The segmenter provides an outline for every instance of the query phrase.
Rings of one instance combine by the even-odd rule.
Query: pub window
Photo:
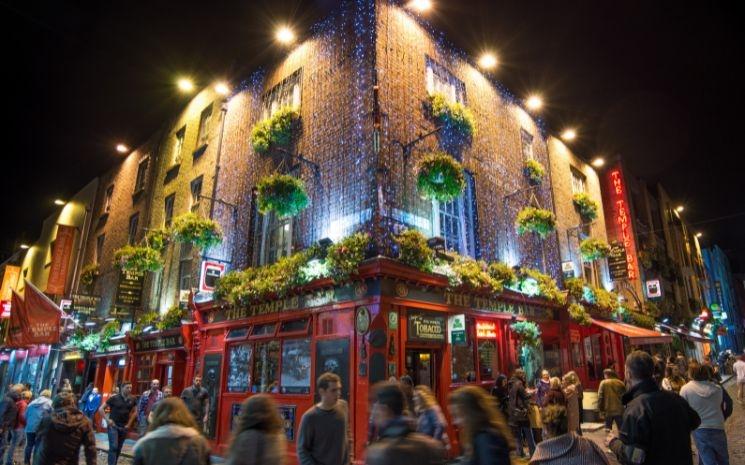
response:
[[[451,363],[452,369],[451,380],[453,384],[476,382],[476,377],[473,341],[472,337],[467,337],[467,345],[451,345]]]
[[[248,392],[250,384],[250,363],[253,350],[253,344],[249,343],[231,345],[229,349],[228,370],[226,386],[227,392]]]
[[[275,112],[284,107],[290,106],[296,109],[300,108],[301,104],[301,84],[302,70],[299,69],[293,73],[266,93],[263,99],[263,118],[271,117]]]
[[[110,213],[113,196],[114,189],[114,185],[112,185],[107,188],[105,195],[103,209],[103,214],[107,214]]]
[[[128,242],[131,246],[135,243],[138,231],[139,213],[136,213],[131,216],[129,221],[128,236]]]
[[[102,263],[104,246],[105,240],[105,234],[101,234],[96,238],[95,261],[96,263],[100,264]]]
[[[306,339],[291,339],[282,341],[282,357],[280,383],[280,392],[283,394],[309,394],[311,381],[311,342],[309,338]]]
[[[522,153],[524,160],[534,159],[533,144],[533,135],[524,129],[521,129],[521,147]]]
[[[476,257],[476,226],[477,222],[475,188],[474,178],[471,173],[465,172],[466,182],[466,189],[462,195],[450,202],[444,202],[432,201],[433,215],[433,235],[442,237],[445,241],[445,246],[447,250],[471,257]]]
[[[281,218],[273,212],[271,212],[263,216],[263,232],[261,236],[261,246],[260,265],[266,265],[274,263],[283,257],[291,255],[292,249],[293,222],[291,217]]]
[[[425,83],[428,94],[439,93],[443,95],[452,103],[458,103],[465,104],[466,96],[464,83],[458,79],[446,68],[433,60],[428,55],[426,58],[426,68]]]
[[[201,113],[200,118],[197,143],[197,149],[207,144],[209,135],[209,128],[212,117],[212,109],[213,105],[211,102]]]
[[[135,184],[134,193],[137,193],[144,189],[145,185],[147,170],[149,163],[149,157],[146,157],[139,162],[138,167]]]
[[[185,137],[186,126],[184,126],[176,132],[174,136],[174,142],[172,155],[171,162],[171,166],[181,164],[181,158]]]
[[[256,343],[254,353],[253,371],[251,383],[251,392],[256,393],[265,393],[278,392],[279,374],[278,370],[279,366],[280,342],[272,340],[266,342]]]
[[[254,326],[251,333],[251,337],[258,337],[273,336],[275,332],[276,324],[274,323],[267,324],[259,325]]]
[[[480,340],[478,344],[479,367],[480,381],[493,380],[497,377],[495,375],[497,372],[497,355],[496,340]]]
[[[192,244],[188,243],[182,243],[180,251],[179,274],[179,289],[182,291],[187,291],[193,288],[192,277],[193,269]]]
[[[197,212],[198,208],[199,208],[202,190],[203,180],[203,176],[200,175],[192,181],[190,185],[191,195],[191,212]]]
[[[249,327],[244,327],[240,328],[234,328],[229,331],[226,338],[228,340],[232,340],[243,339],[247,336],[249,331]]]
[[[575,169],[571,167],[572,183],[572,194],[585,193],[586,191],[586,177],[582,173]]]
[[[164,226],[167,228],[171,226],[173,218],[174,212],[175,197],[175,193],[167,196],[164,200]]]
[[[288,320],[281,322],[278,336],[279,335],[281,336],[288,333],[298,333],[302,332],[307,333],[309,325],[309,319],[307,318],[302,319]]]

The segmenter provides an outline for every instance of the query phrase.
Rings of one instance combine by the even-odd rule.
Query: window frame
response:
[[[293,237],[294,231],[294,217],[279,218],[274,211],[263,215],[259,260],[259,265],[263,266],[275,263],[281,258],[292,254],[294,243]],[[281,229],[287,227],[287,231],[282,236],[290,239],[281,247],[284,249],[282,254],[277,253],[272,261],[269,254],[272,252],[271,243],[271,237],[272,231]],[[277,251],[282,250],[278,246]]]
[[[102,213],[102,215],[108,215],[111,211],[113,200],[114,188],[114,184],[110,184],[107,188],[105,192]]]
[[[475,180],[472,173],[465,171],[466,179],[466,188],[462,194],[451,202],[442,203],[436,200],[432,200],[431,229],[433,236],[438,236],[444,238],[446,242],[446,248],[457,251],[461,255],[478,258],[478,219],[476,203],[475,186]],[[442,226],[441,215],[446,214],[454,218],[456,217],[449,212],[443,212],[442,207],[452,204],[457,207],[459,213],[457,217],[458,229],[458,243],[457,248],[448,248],[447,238],[443,233]],[[471,232],[469,235],[469,228]]]
[[[524,160],[524,161],[531,160],[535,160],[535,154],[533,148],[533,144],[535,139],[534,135],[524,128],[520,128],[520,134],[521,154]]]
[[[300,109],[302,106],[302,86],[303,68],[301,67],[291,73],[281,81],[275,85],[262,96],[262,118],[265,119],[270,117],[281,108],[285,106],[290,106],[295,109]]]
[[[193,213],[199,208],[202,194],[204,175],[199,175],[190,182],[190,200],[191,204],[190,207],[190,211]],[[195,194],[194,190],[196,185],[200,186],[199,187],[199,191],[195,199]]]
[[[196,147],[197,150],[202,147],[207,145],[208,143],[211,121],[214,113],[213,109],[214,105],[213,101],[204,108],[200,114],[199,126],[198,129]]]
[[[171,159],[171,166],[179,165],[182,160],[183,149],[185,141],[186,125],[184,125],[174,133],[175,140],[172,154]]]
[[[194,289],[195,274],[193,269],[194,265],[193,250],[193,246],[189,243],[181,243],[179,252],[178,273],[178,288],[179,292]],[[184,278],[188,278],[190,281],[190,285],[187,289],[182,286]],[[183,273],[184,267],[188,267],[188,275]]]
[[[587,177],[580,171],[574,167],[570,166],[571,179],[572,193],[574,195],[580,193],[587,193]],[[580,185],[582,189],[577,189]]]
[[[167,228],[171,226],[173,221],[175,206],[175,193],[172,193],[164,197],[164,227]]]
[[[428,55],[425,55],[425,87],[428,95],[439,93],[445,96],[449,102],[454,103],[467,104],[467,97],[465,83],[459,79],[446,67],[436,61]],[[446,91],[441,88],[445,86],[449,87]]]
[[[135,180],[135,184],[133,193],[136,194],[140,192],[145,190],[145,186],[147,181],[147,170],[149,167],[150,157],[146,156],[138,162],[138,167],[136,176]]]
[[[136,212],[129,217],[128,226],[128,244],[133,245],[136,243],[138,230],[139,230],[139,219],[140,213]],[[132,231],[134,222],[134,231]]]
[[[96,238],[96,244],[94,252],[95,253],[94,262],[100,265],[102,261],[105,242],[105,233],[101,233]]]

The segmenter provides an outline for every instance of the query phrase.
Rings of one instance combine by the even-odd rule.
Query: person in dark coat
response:
[[[373,404],[371,408],[371,416],[379,431],[379,440],[368,447],[366,454],[366,465],[444,465],[445,451],[442,442],[437,441],[430,437],[416,432],[412,429],[410,420],[404,417],[404,407],[406,403],[405,393],[399,383],[383,383],[374,387]]]
[[[575,431],[569,431],[567,408],[557,405],[551,405],[543,410],[542,417],[545,436],[544,441],[538,444],[535,453],[530,461],[530,465],[610,465],[605,453],[593,441],[577,435]]]
[[[0,403],[0,460],[1,462],[9,445],[10,433],[13,429],[17,421],[18,411],[17,403],[21,400],[21,393],[24,389],[24,385],[18,384],[10,387],[4,398]]]
[[[619,436],[611,434],[606,438],[606,444],[615,453],[621,465],[692,465],[691,432],[697,428],[701,422],[699,415],[693,410],[683,398],[670,392],[661,390],[654,380],[654,361],[650,355],[641,351],[634,351],[627,357],[626,368],[630,389],[622,398],[625,408]]]
[[[33,465],[75,465],[79,464],[80,447],[83,446],[87,465],[97,465],[97,451],[94,433],[90,422],[76,406],[75,397],[71,392],[63,391],[55,397],[52,403],[52,414],[43,418],[37,432]]]
[[[561,383],[561,379],[557,377],[552,377],[550,380],[550,387],[548,392],[544,396],[543,402],[541,406],[544,407],[551,405],[555,405],[566,406],[567,402],[563,392]]]
[[[503,414],[504,418],[507,419],[509,414],[508,413],[509,394],[507,378],[504,374],[499,374],[495,382],[494,386],[491,390],[491,395],[497,399],[499,411]]]
[[[227,455],[225,465],[282,465],[286,463],[286,440],[282,418],[279,413],[277,405],[270,395],[258,394],[249,398],[243,403],[235,435]]]
[[[190,465],[210,465],[210,446],[198,428],[193,416],[183,401],[175,397],[170,397],[161,401],[153,413],[153,420],[149,426],[148,433],[137,442],[134,447],[134,465],[163,465],[167,464]]]
[[[514,442],[510,430],[503,417],[498,411],[494,402],[482,388],[473,385],[460,388],[450,394],[449,399],[449,407],[452,417],[453,423],[458,429],[460,436],[460,445],[463,452],[463,457],[459,463],[463,465],[510,465],[510,452],[514,447]]]
[[[525,387],[526,383],[525,373],[523,369],[519,368],[514,373],[508,384],[509,388],[509,398],[508,402],[509,408],[509,424],[511,427],[517,443],[517,452],[520,457],[524,457],[523,443],[527,442],[530,456],[535,450],[535,442],[528,416],[530,405],[530,395]]]

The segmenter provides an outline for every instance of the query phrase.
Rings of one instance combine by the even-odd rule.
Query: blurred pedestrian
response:
[[[87,465],[97,465],[97,454],[96,441],[91,423],[76,406],[75,397],[71,392],[63,391],[56,396],[52,403],[53,412],[42,419],[37,432],[33,465],[70,465],[78,463],[81,445],[83,448]]]
[[[199,430],[195,421],[184,402],[180,399],[172,397],[162,401],[154,411],[153,420],[149,426],[147,434],[137,441],[133,449],[134,455],[133,465],[163,465],[167,464],[190,465],[207,465],[211,464],[209,444]]]
[[[349,412],[347,403],[341,399],[342,386],[340,377],[333,373],[324,373],[316,380],[316,389],[320,397],[320,402],[313,406],[304,413],[300,422],[297,446],[297,454],[300,465],[346,465],[350,463],[351,450],[351,438],[349,426]],[[378,432],[381,437],[383,432]]]
[[[598,390],[598,409],[600,413],[605,419],[605,429],[606,433],[611,432],[614,422],[620,432],[621,426],[621,422],[624,409],[622,398],[626,391],[626,385],[621,381],[613,370],[605,369],[603,373],[605,378],[600,384]]]
[[[517,452],[520,457],[524,457],[525,453],[522,444],[527,443],[529,451],[531,457],[535,449],[535,442],[529,420],[528,416],[530,404],[530,396],[525,387],[526,383],[524,369],[518,368],[514,372],[512,377],[509,382],[509,424],[512,429],[517,445]]]
[[[148,416],[147,422],[150,424],[153,418],[153,413],[155,409],[164,399],[169,398],[173,396],[173,391],[172,386],[168,385],[162,389],[163,395],[161,399],[154,404]]]
[[[667,391],[660,390],[653,378],[654,362],[651,356],[641,351],[634,351],[626,358],[626,372],[630,390],[622,397],[625,407],[621,428],[618,435],[609,434],[605,443],[615,454],[622,465],[692,465],[692,452],[689,434],[699,426],[701,421],[698,415],[684,399]]]
[[[447,423],[446,419],[432,392],[427,386],[421,385],[415,387],[413,397],[415,412],[417,415],[417,426],[416,431],[426,435],[442,443],[446,450],[449,446],[449,441],[446,433]]]
[[[404,415],[412,418],[416,418],[416,413],[415,413],[413,397],[414,395],[414,382],[411,376],[407,375],[404,375],[400,377],[399,383],[404,393],[406,401],[406,404],[404,408]]]
[[[610,463],[602,450],[593,441],[578,435],[568,427],[567,414],[567,409],[559,405],[551,405],[543,409],[542,416],[545,435],[544,441],[537,445],[536,451],[529,463],[533,465],[610,465]]]
[[[678,351],[676,356],[675,363],[677,365],[679,374],[683,377],[687,376],[688,368],[688,361],[682,352]]]
[[[665,370],[665,376],[662,381],[661,388],[664,390],[673,392],[677,394],[686,382],[684,377],[680,373],[677,364],[675,365],[668,365]]]
[[[661,385],[662,381],[665,376],[665,372],[666,364],[664,357],[658,352],[654,356],[654,373],[653,377],[655,381],[659,385]]]
[[[549,405],[557,405],[566,406],[566,399],[563,392],[561,384],[561,379],[557,377],[552,377],[549,382],[550,386],[549,391],[545,394],[541,408]]]
[[[409,420],[404,417],[405,394],[400,383],[383,383],[373,387],[374,397],[374,402],[371,408],[371,416],[379,431],[380,439],[368,447],[366,454],[366,465],[441,465],[444,461],[445,455],[443,443],[428,436],[414,431]]]
[[[498,411],[493,401],[484,390],[476,386],[464,386],[451,393],[449,397],[449,408],[454,424],[458,429],[460,436],[460,446],[463,452],[462,465],[510,465],[510,450],[514,449],[514,442],[510,430],[503,417]]]
[[[742,355],[738,357],[738,361],[733,364],[733,370],[736,374],[737,390],[737,400],[741,403],[745,402],[745,355]]]
[[[506,420],[509,415],[508,410],[509,396],[509,392],[507,378],[504,374],[499,374],[495,382],[494,386],[491,390],[491,394],[497,401],[499,410],[502,414]]]
[[[20,384],[16,384],[9,387],[4,398],[0,403],[0,463],[2,463],[11,438],[11,432],[17,420],[18,410],[17,403],[21,398],[21,394],[24,390],[24,386]]]
[[[542,370],[541,374],[541,378],[536,382],[536,401],[539,405],[543,405],[544,397],[550,389],[550,373],[546,370]]]
[[[575,371],[569,371],[564,377],[573,387],[577,395],[576,414],[576,422],[577,426],[576,430],[577,434],[582,435],[581,424],[583,416],[583,401],[584,393],[583,386],[579,377]],[[568,417],[571,425],[575,417],[575,412],[568,412]]]
[[[562,379],[562,390],[566,400],[567,418],[569,431],[577,432],[580,428],[581,423],[579,413],[580,410],[578,406],[579,400],[579,395],[577,389],[577,385],[573,383],[573,378],[568,372]]]
[[[264,394],[258,394],[247,399],[243,403],[232,443],[228,452],[225,465],[282,465],[286,463],[286,441],[283,423],[276,404],[272,397]]]
[[[198,426],[202,431],[206,431],[206,426],[209,415],[210,399],[208,391],[202,385],[202,377],[198,375],[193,378],[193,382],[192,386],[185,388],[181,394],[181,399],[185,402],[195,421]]]
[[[51,413],[52,409],[51,390],[47,389],[41,392],[39,397],[30,402],[26,409],[26,425],[25,429],[26,439],[26,446],[24,452],[24,465],[30,465],[32,453],[35,447],[37,432],[42,419]]]
[[[13,457],[14,457],[16,447],[20,445],[25,438],[26,416],[26,410],[32,395],[31,391],[26,390],[21,393],[21,398],[16,402],[17,412],[15,421],[10,432],[11,435],[7,453],[6,465],[14,465]]]

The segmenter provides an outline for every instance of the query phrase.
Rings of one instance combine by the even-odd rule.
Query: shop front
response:
[[[193,325],[184,325],[184,326],[155,333],[151,333],[131,340],[131,345],[134,350],[133,360],[134,366],[133,392],[137,395],[141,394],[148,389],[153,379],[159,379],[161,387],[172,386],[174,396],[179,396],[181,392],[188,384],[186,377],[187,357],[191,348],[191,333]]]
[[[132,359],[130,349],[126,337],[121,335],[111,339],[110,345],[102,350],[98,350],[93,353],[92,357],[96,365],[94,382],[94,386],[98,388],[104,403],[113,394],[118,391],[120,384],[126,380],[131,380],[132,368]]]

